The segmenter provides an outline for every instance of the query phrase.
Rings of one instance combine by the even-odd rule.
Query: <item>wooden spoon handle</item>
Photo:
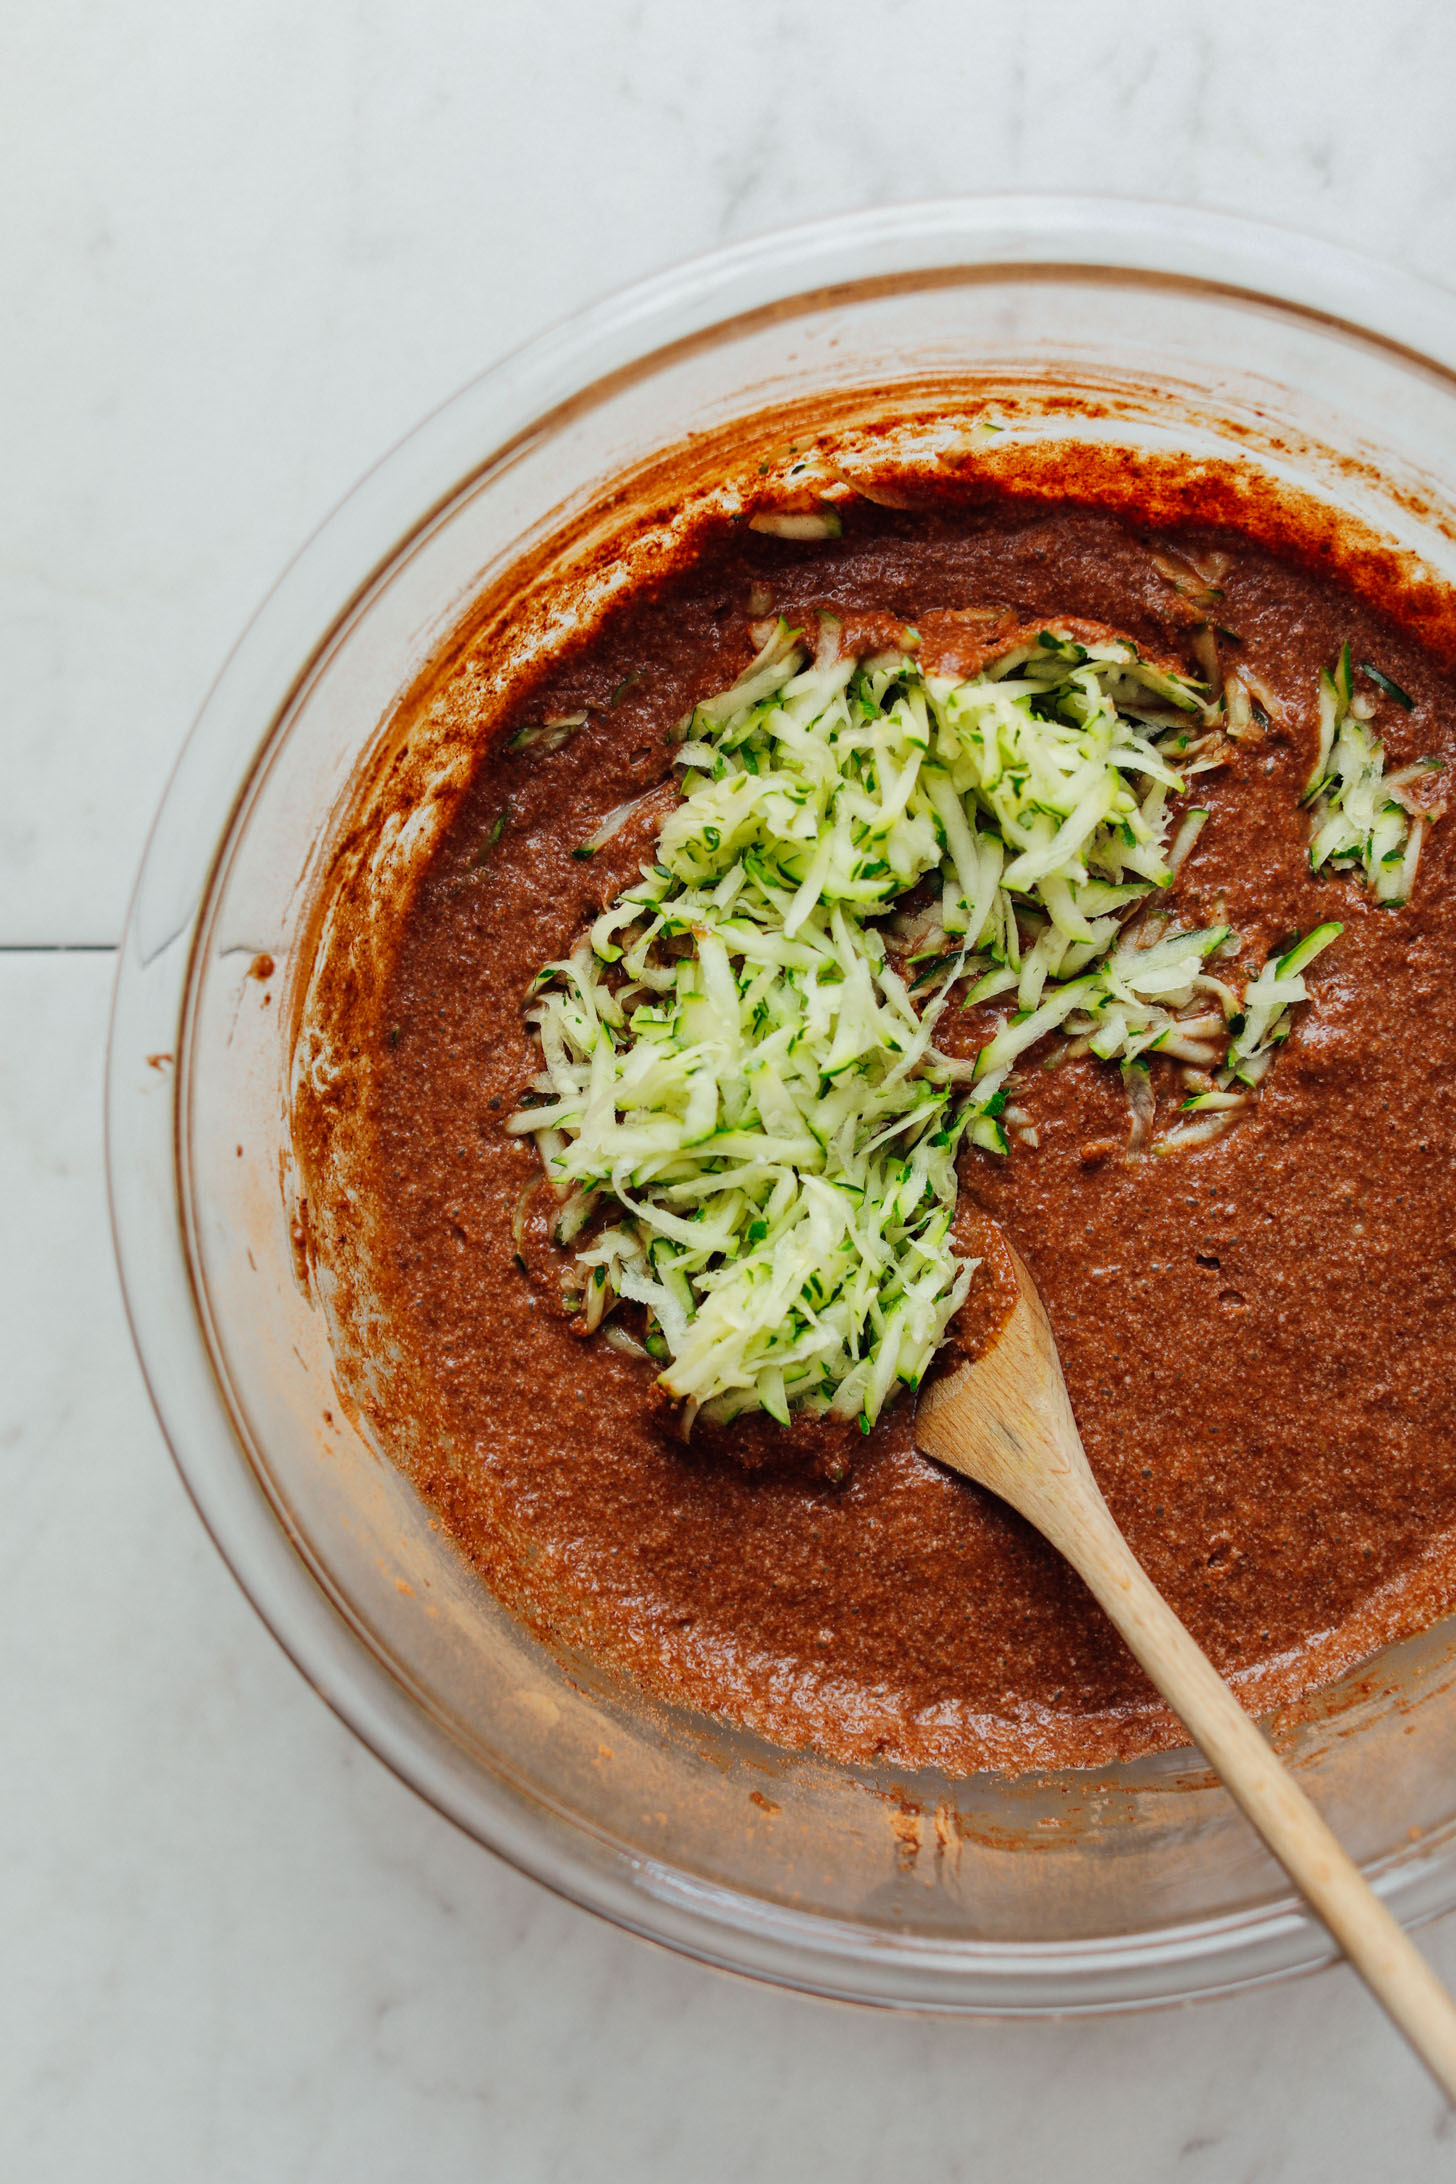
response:
[[[1056,1540],[1267,1844],[1288,1872],[1451,2100],[1456,2105],[1456,2003],[1410,1939],[1376,1895],[1230,1690],[1148,1578],[1093,1487],[1074,1526]]]

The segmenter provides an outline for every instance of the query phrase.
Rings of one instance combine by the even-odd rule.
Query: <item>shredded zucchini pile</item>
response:
[[[1085,648],[1050,630],[967,681],[923,676],[905,655],[840,660],[831,624],[815,661],[781,621],[738,683],[696,708],[679,751],[684,795],[661,831],[656,865],[598,919],[569,959],[545,968],[532,1012],[545,1067],[509,1129],[535,1135],[549,1179],[566,1198],[556,1233],[569,1244],[600,1214],[610,1218],[578,1252],[589,1329],[620,1299],[643,1308],[646,1347],[688,1420],[761,1408],[785,1422],[791,1406],[873,1422],[897,1385],[917,1386],[972,1275],[952,1245],[960,1137],[1003,1152],[1003,1083],[1018,1054],[1057,1022],[1081,1027],[1097,1053],[1128,1062],[1176,1031],[1225,929],[1174,935],[1143,949],[1115,946],[1130,907],[1171,880],[1168,798],[1186,787],[1162,746],[1171,738],[1197,752],[1198,686],[1146,663],[1125,642]],[[1016,989],[1021,1014],[971,1062],[951,1060],[933,1042],[953,984],[967,979],[972,999]],[[903,976],[885,943],[886,914],[906,891],[933,876],[937,896]]]
[[[1307,990],[1302,973],[1343,929],[1328,921],[1289,946],[1237,992],[1216,970],[1240,945],[1225,925],[1186,931],[1141,904],[1169,884],[1208,815],[1186,806],[1174,830],[1168,801],[1227,755],[1216,709],[1191,679],[1155,667],[1124,641],[1085,645],[1053,627],[964,680],[923,674],[908,654],[839,658],[838,627],[825,615],[815,658],[781,620],[735,685],[700,705],[679,733],[683,796],[662,827],[656,861],[535,984],[531,1011],[544,1065],[507,1129],[534,1137],[561,1204],[555,1238],[575,1252],[586,1330],[623,1302],[640,1310],[641,1340],[619,1325],[612,1338],[659,1360],[661,1383],[690,1423],[760,1409],[787,1424],[792,1407],[873,1422],[898,1385],[917,1387],[972,1277],[952,1240],[958,1144],[1006,1153],[1007,1078],[1024,1052],[1060,1030],[1048,1067],[1078,1051],[1121,1064],[1133,1117],[1130,1151],[1150,1144],[1153,1053],[1182,1064],[1193,1116],[1148,1146],[1161,1153],[1217,1135],[1255,1096]],[[1320,681],[1320,755],[1305,801],[1313,808],[1312,868],[1360,871],[1382,904],[1409,898],[1426,821],[1445,806],[1411,791],[1429,759],[1389,776],[1352,682],[1349,647]],[[954,988],[967,1006],[1007,996],[1014,1010],[972,1060],[952,1059],[934,1041]],[[619,810],[577,854],[589,855],[616,830]],[[1363,672],[1408,708],[1400,689],[1368,666]],[[545,724],[562,741],[580,722],[575,716]]]
[[[1334,671],[1322,671],[1319,684],[1320,747],[1316,766],[1304,796],[1315,822],[1309,855],[1312,870],[1361,871],[1377,901],[1396,908],[1408,901],[1414,885],[1428,814],[1410,793],[1424,774],[1442,770],[1439,761],[1425,758],[1387,777],[1384,748],[1356,709],[1350,646],[1344,645]],[[1367,667],[1366,673],[1408,709],[1410,701],[1388,678]]]

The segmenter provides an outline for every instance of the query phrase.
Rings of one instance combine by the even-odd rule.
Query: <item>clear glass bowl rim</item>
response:
[[[423,421],[364,477],[287,567],[230,654],[181,752],[149,837],[120,948],[108,1057],[107,1158],[113,1229],[127,1310],[150,1394],[182,1479],[211,1537],[268,1628],[327,1704],[398,1776],[474,1837],[573,1902],[704,1961],[811,1992],[898,2005],[1024,2015],[1097,2011],[1217,1994],[1318,1967],[1337,1953],[1321,1929],[1294,1907],[1088,1943],[917,1945],[899,1972],[890,1960],[907,1938],[879,1946],[853,1925],[726,1901],[651,1861],[611,1859],[584,1829],[503,1790],[495,1799],[464,1783],[450,1747],[335,1609],[273,1514],[249,1469],[212,1369],[184,1248],[173,1102],[137,1080],[137,1056],[176,1050],[194,933],[235,805],[311,659],[397,551],[469,477],[555,408],[618,370],[743,314],[833,287],[951,267],[1088,268],[1185,280],[1326,319],[1448,375],[1456,374],[1456,296],[1378,261],[1272,225],[1160,203],[1087,197],[998,196],[913,203],[786,228],[682,264],[578,312],[489,368]],[[1409,1923],[1456,1904],[1456,1844],[1439,1844],[1376,1875],[1376,1884]]]

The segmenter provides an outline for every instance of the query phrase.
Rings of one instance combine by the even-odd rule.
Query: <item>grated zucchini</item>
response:
[[[677,751],[684,796],[661,828],[656,860],[564,959],[539,973],[530,1010],[545,1067],[508,1129],[535,1137],[548,1177],[567,1202],[558,1234],[571,1239],[598,1210],[610,1217],[576,1253],[592,1327],[621,1299],[643,1308],[647,1352],[667,1359],[660,1381],[691,1419],[761,1408],[783,1422],[793,1406],[873,1422],[897,1385],[917,1386],[972,1277],[951,1239],[959,1143],[1006,1152],[1004,1081],[1017,1056],[1059,1022],[1084,1033],[1100,1057],[1128,1062],[1170,1038],[1224,927],[1135,947],[1121,933],[1129,910],[1172,881],[1163,845],[1182,778],[1159,748],[1168,724],[1201,710],[1197,685],[1143,661],[1129,643],[1086,646],[1048,629],[968,681],[923,676],[908,656],[815,660],[781,620],[737,684],[696,707]],[[931,991],[920,1009],[886,947],[882,922],[900,895],[933,874],[941,892]],[[979,992],[1016,988],[1021,1011],[970,1063],[935,1048],[934,1031],[958,980]]]
[[[1051,626],[966,680],[925,675],[908,653],[838,658],[838,628],[825,616],[816,654],[780,619],[739,681],[698,705],[673,740],[683,788],[639,882],[605,909],[567,957],[537,974],[528,1011],[544,1065],[507,1129],[532,1136],[560,1201],[556,1239],[576,1252],[572,1290],[590,1333],[623,1301],[640,1309],[643,1330],[617,1346],[652,1357],[687,1423],[759,1409],[786,1423],[795,1408],[873,1423],[898,1386],[917,1388],[974,1272],[953,1246],[957,1153],[963,1141],[1005,1155],[1007,1121],[1029,1145],[1037,1136],[1023,1108],[1008,1108],[1008,1078],[1029,1049],[1061,1032],[1047,1066],[1078,1052],[1121,1067],[1134,1119],[1129,1149],[1171,1152],[1208,1142],[1252,1103],[1308,991],[1302,973],[1343,929],[1322,923],[1235,990],[1210,966],[1239,947],[1227,925],[1182,931],[1157,906],[1209,814],[1169,808],[1207,758],[1202,686],[1143,660],[1130,642],[1084,643]],[[1349,647],[1320,682],[1321,755],[1311,785],[1314,868],[1361,866],[1380,901],[1407,897],[1432,799],[1405,801],[1421,765],[1385,778],[1383,750],[1357,715]],[[967,1008],[1004,997],[1010,1011],[973,1059],[951,1058],[934,1041],[954,988]],[[1199,1090],[1182,1105],[1194,1118],[1153,1140],[1152,1056],[1182,1064]],[[637,807],[613,811],[575,854],[591,855]],[[936,889],[934,908],[902,914],[896,902],[923,881]]]
[[[1386,776],[1384,746],[1355,711],[1350,646],[1346,644],[1333,670],[1321,672],[1319,684],[1320,753],[1304,799],[1312,808],[1313,830],[1309,848],[1310,867],[1314,872],[1359,870],[1378,903],[1401,908],[1413,891],[1424,834],[1424,816],[1408,799],[1409,782],[1415,774],[1438,767],[1438,761],[1424,761],[1396,776]],[[1408,707],[1406,695],[1368,664],[1362,670],[1383,690]]]
[[[1331,921],[1316,927],[1277,958],[1267,962],[1245,989],[1241,1016],[1235,1018],[1224,1067],[1218,1072],[1218,1085],[1226,1090],[1236,1081],[1250,1087],[1258,1087],[1272,1065],[1275,1048],[1287,1037],[1291,1028],[1290,1009],[1309,997],[1301,972],[1343,932],[1343,924]]]

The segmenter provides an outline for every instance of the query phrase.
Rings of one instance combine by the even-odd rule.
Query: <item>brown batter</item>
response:
[[[1173,587],[1130,528],[1095,510],[1012,502],[922,514],[852,503],[842,539],[805,546],[730,528],[684,574],[626,607],[504,722],[480,722],[483,756],[471,790],[408,915],[372,1046],[373,1184],[387,1241],[375,1275],[416,1404],[430,1407],[416,1480],[490,1585],[548,1639],[582,1646],[661,1695],[834,1755],[948,1769],[1090,1762],[1184,1740],[1115,1635],[1060,1559],[1001,1505],[917,1455],[903,1401],[868,1437],[752,1421],[683,1446],[643,1364],[570,1330],[540,1189],[517,1242],[512,1219],[540,1169],[533,1149],[500,1128],[536,1067],[521,1020],[526,984],[637,871],[662,805],[588,862],[571,856],[608,810],[670,776],[667,730],[750,658],[749,623],[767,609],[915,619],[970,605],[1102,620],[1187,663],[1199,609]],[[1126,1160],[1127,1109],[1118,1074],[1089,1061],[1021,1068],[1018,1093],[1041,1143],[962,1159],[962,1221],[969,1239],[989,1212],[1026,1256],[1045,1297],[1091,1462],[1134,1549],[1200,1641],[1255,1707],[1293,1698],[1456,1604],[1456,1447],[1447,1428],[1456,1271],[1454,821],[1431,828],[1410,908],[1377,910],[1357,879],[1311,879],[1299,798],[1314,756],[1316,675],[1347,639],[1416,698],[1411,715],[1370,688],[1391,768],[1427,751],[1456,759],[1456,711],[1448,685],[1413,641],[1332,584],[1232,536],[1191,532],[1156,544],[1233,555],[1216,608],[1228,660],[1250,666],[1278,703],[1269,731],[1197,787],[1212,816],[1175,889],[1181,923],[1230,922],[1246,943],[1239,977],[1285,937],[1337,918],[1345,933],[1308,975],[1312,997],[1253,1111],[1217,1142],[1163,1159]],[[521,726],[586,711],[588,722],[557,748],[505,748]],[[994,1309],[994,1250],[967,1315]],[[1183,1096],[1168,1070],[1159,1103]],[[960,1016],[967,1051],[982,1032]]]

